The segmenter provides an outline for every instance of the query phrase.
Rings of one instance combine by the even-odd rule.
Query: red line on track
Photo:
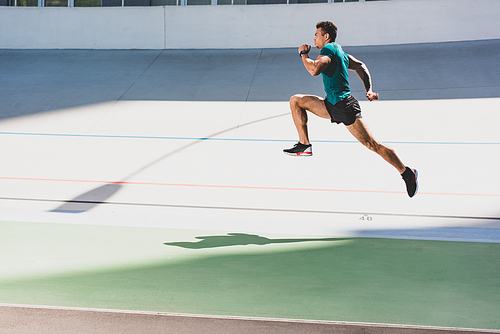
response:
[[[0,180],[40,181],[57,182],[93,183],[106,184],[142,185],[161,186],[189,187],[212,188],[243,189],[262,190],[275,190],[298,191],[336,192],[357,193],[370,193],[393,194],[401,194],[406,192],[396,191],[361,190],[337,189],[307,188],[296,188],[274,187],[243,186],[233,185],[214,185],[192,184],[159,183],[147,182],[117,181],[80,180],[62,179],[33,178],[12,177],[0,177]],[[442,193],[420,192],[417,194],[424,195],[455,196],[471,196],[494,197],[500,197],[500,194],[476,194],[454,193]]]

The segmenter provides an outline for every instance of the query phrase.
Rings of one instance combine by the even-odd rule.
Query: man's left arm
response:
[[[371,101],[378,99],[378,94],[372,91],[372,85],[371,76],[368,69],[365,64],[357,59],[350,55],[349,56],[349,62],[348,69],[355,71],[362,81],[365,87],[366,92],[366,97]]]

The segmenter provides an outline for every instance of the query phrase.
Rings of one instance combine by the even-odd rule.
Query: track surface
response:
[[[500,329],[500,291],[497,283],[500,271],[500,183],[493,173],[500,157],[500,136],[497,129],[500,119],[500,40],[471,42],[346,48],[369,66],[380,101],[364,102],[362,84],[354,74],[351,78],[353,93],[361,102],[363,116],[377,138],[393,147],[405,163],[419,170],[420,189],[416,197],[409,200],[398,172],[356,142],[343,127],[310,117],[310,133],[315,156],[299,160],[280,153],[297,140],[286,100],[296,92],[323,95],[321,79],[308,76],[294,50],[58,51],[0,50],[0,232],[0,296],[2,333],[39,333],[70,326],[73,332],[112,332],[108,324],[121,333],[128,327],[166,328],[172,332],[197,332],[199,327],[242,333],[257,328],[262,332],[323,331],[384,333],[403,332],[401,327],[363,325],[359,323],[403,324],[407,333],[437,330],[424,327]],[[300,322],[261,319],[304,319]],[[100,312],[95,309],[125,310],[121,312]],[[210,317],[190,317],[185,314],[202,314]],[[49,308],[31,308],[25,305],[43,305]]]

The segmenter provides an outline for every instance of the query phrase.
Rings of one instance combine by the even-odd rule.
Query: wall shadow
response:
[[[215,50],[6,50],[0,54],[0,119],[23,116],[37,113],[119,100],[199,101],[288,101],[289,97],[297,93],[324,95],[321,79],[310,75],[304,70],[295,48],[281,49]],[[500,97],[500,40],[357,47],[343,48],[367,64],[373,77],[374,90],[380,92],[381,100],[402,100]],[[362,100],[364,96],[363,85],[354,73],[350,73],[353,95]],[[313,50],[310,57],[316,57],[319,51]]]

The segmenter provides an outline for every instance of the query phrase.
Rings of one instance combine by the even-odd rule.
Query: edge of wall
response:
[[[311,44],[317,21],[332,20],[339,28],[338,43],[347,46],[402,44],[495,39],[500,39],[500,25],[497,17],[500,12],[500,0],[409,0],[404,1],[384,1],[352,3],[279,5],[146,7],[62,8],[22,8],[0,7],[0,48],[37,49],[192,49],[271,48],[295,47],[305,43]]]

